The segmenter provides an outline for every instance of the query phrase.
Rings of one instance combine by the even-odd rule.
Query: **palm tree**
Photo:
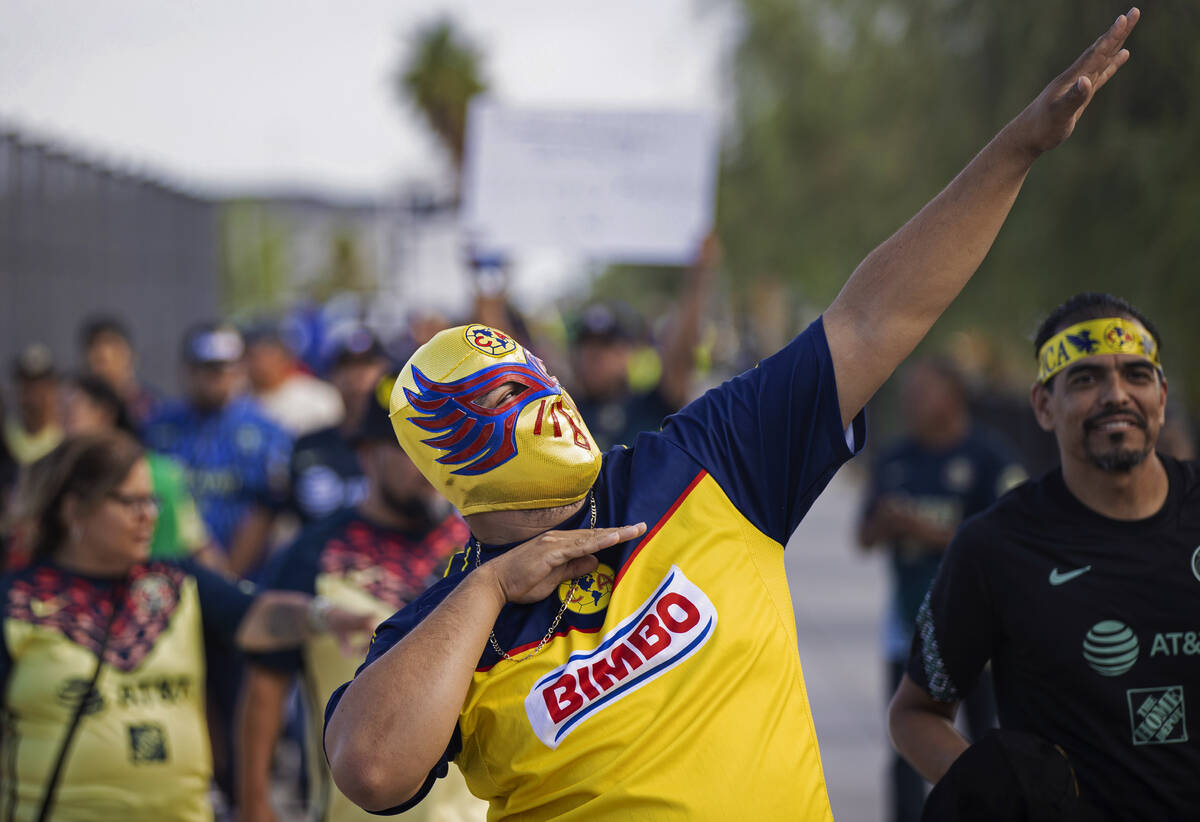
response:
[[[422,26],[415,34],[407,61],[399,68],[394,77],[394,87],[399,98],[404,102],[415,106],[449,152],[457,177],[462,169],[467,110],[470,99],[487,88],[487,82],[481,75],[481,54],[457,29],[449,18],[441,18]]]

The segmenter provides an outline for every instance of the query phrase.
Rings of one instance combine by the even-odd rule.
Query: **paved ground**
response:
[[[822,753],[823,766],[836,822],[880,822],[883,818],[883,779],[888,747],[884,714],[884,674],[879,656],[878,627],[887,595],[887,571],[883,557],[878,554],[865,555],[855,547],[853,533],[861,494],[858,477],[847,467],[836,477],[806,517],[788,545],[786,561],[797,624],[800,654]]]

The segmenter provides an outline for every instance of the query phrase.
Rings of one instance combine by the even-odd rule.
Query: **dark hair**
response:
[[[91,401],[100,406],[111,415],[116,429],[136,437],[136,432],[125,402],[108,381],[100,377],[89,374],[82,374],[74,377],[71,381],[71,385],[86,395]]]
[[[48,454],[27,467],[21,481],[17,502],[19,516],[33,523],[35,530],[33,553],[35,559],[49,558],[60,548],[67,535],[62,510],[67,495],[74,495],[85,509],[93,508],[124,481],[132,468],[145,453],[141,445],[128,434],[117,431],[68,437]]]
[[[1162,342],[1158,329],[1144,314],[1126,300],[1108,293],[1098,292],[1083,292],[1073,296],[1055,308],[1039,327],[1034,342],[1034,358],[1038,359],[1042,346],[1055,334],[1079,322],[1110,317],[1119,317],[1135,320],[1145,327],[1154,339],[1157,349],[1161,352]],[[1047,382],[1047,388],[1054,383],[1052,379]]]
[[[125,323],[115,316],[107,315],[95,315],[84,321],[80,327],[79,340],[81,348],[86,349],[91,348],[101,336],[108,335],[116,336],[132,346],[132,337]]]

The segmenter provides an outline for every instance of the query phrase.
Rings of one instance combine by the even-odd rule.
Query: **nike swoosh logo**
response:
[[[1057,568],[1052,569],[1049,576],[1049,581],[1051,585],[1056,586],[1061,585],[1078,577],[1086,573],[1092,569],[1090,565],[1075,570],[1064,573],[1060,573]]]

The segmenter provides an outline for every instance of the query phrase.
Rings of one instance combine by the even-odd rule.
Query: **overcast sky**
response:
[[[306,189],[346,195],[377,195],[408,179],[438,179],[443,161],[421,122],[392,95],[388,79],[406,53],[413,28],[443,12],[452,15],[483,50],[486,72],[499,99],[522,104],[623,107],[720,107],[722,46],[730,40],[730,14],[713,0],[557,0],[435,0],[428,2],[261,0],[210,0],[200,3],[129,0],[5,0],[0,6],[0,126],[59,141],[106,162],[143,169],[197,189],[220,191],[268,188]]]

